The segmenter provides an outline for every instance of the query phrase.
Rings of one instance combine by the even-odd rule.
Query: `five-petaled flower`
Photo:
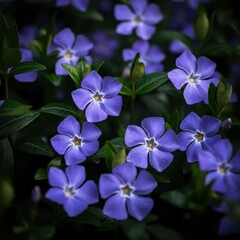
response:
[[[140,62],[144,63],[145,67],[145,73],[148,74],[156,72],[161,72],[164,68],[161,62],[165,59],[165,55],[160,48],[156,45],[151,45],[147,42],[142,40],[138,40],[133,44],[132,49],[124,49],[123,52],[123,57],[124,61],[132,61],[137,53],[140,53],[139,62]]]
[[[88,56],[89,51],[93,48],[93,44],[86,36],[78,34],[75,38],[75,36],[71,29],[69,28],[65,28],[59,32],[54,36],[50,45],[48,49],[48,53],[55,51],[59,52],[58,53],[58,59],[55,65],[55,73],[58,75],[67,75],[67,73],[64,69],[61,64],[64,63],[70,64],[75,66],[80,57],[84,57],[87,61],[91,62],[91,58],[92,57]]]
[[[198,152],[199,166],[201,170],[207,172],[205,180],[206,184],[213,182],[212,189],[217,192],[224,193],[232,191],[240,190],[240,150],[232,157],[233,152],[233,148],[229,140],[230,139],[221,139],[213,144],[207,151]]]
[[[130,6],[122,4],[116,4],[114,10],[114,15],[116,19],[124,22],[119,23],[116,29],[116,33],[124,35],[131,35],[134,29],[136,29],[136,35],[140,38],[144,40],[149,40],[155,32],[157,27],[153,26],[160,22],[164,18],[158,6],[154,3],[148,4],[146,0],[130,0]]]
[[[198,152],[206,149],[222,137],[218,134],[217,134],[221,126],[221,121],[209,115],[205,115],[200,118],[195,112],[191,112],[181,121],[180,127],[183,131],[178,134],[179,142],[180,147],[178,148],[182,151],[186,150],[187,160],[189,163],[198,161]]]
[[[76,89],[72,92],[72,96],[73,100],[77,106],[80,110],[84,110],[86,107],[86,117],[87,121],[92,122],[98,122],[102,121],[106,119],[108,115],[115,116],[119,116],[122,106],[122,97],[118,95],[118,94],[122,87],[122,84],[115,79],[109,76],[107,76],[102,79],[100,75],[95,71],[91,71],[84,77],[81,83],[81,88]]]
[[[168,77],[173,84],[177,89],[181,89],[186,84],[183,94],[187,104],[194,104],[203,101],[206,103],[208,102],[208,92],[209,86],[212,82],[216,86],[220,79],[220,74],[215,71],[216,67],[216,64],[208,58],[204,56],[202,56],[197,59],[190,50],[185,50],[176,60],[176,66],[179,67],[168,72]]]
[[[65,173],[63,170],[56,167],[51,167],[48,174],[48,179],[49,183],[52,187],[46,192],[45,197],[63,206],[68,216],[73,217],[81,213],[89,207],[87,205],[97,203],[99,200],[97,185],[91,180],[84,182],[86,178],[85,168],[83,166],[75,165],[74,166],[70,166],[65,169]]]
[[[92,123],[87,122],[83,122],[82,128],[77,120],[72,116],[68,116],[58,125],[57,130],[59,134],[53,136],[50,140],[53,147],[58,154],[64,155],[65,161],[67,165],[72,165],[76,164],[81,163],[87,159],[85,158],[93,154],[98,150],[99,146],[98,138],[100,137],[101,133],[100,129]]]
[[[137,168],[131,163],[125,162],[113,168],[112,174],[101,174],[99,182],[99,191],[102,198],[107,199],[103,208],[103,213],[111,218],[119,220],[123,220],[128,218],[128,213],[135,218],[140,221],[146,217],[149,214],[153,207],[153,200],[148,197],[143,197],[142,195],[150,194],[157,186],[157,183],[150,173],[145,170],[141,170],[137,176]]]
[[[172,152],[178,149],[179,146],[177,137],[175,133],[172,129],[165,130],[165,120],[161,117],[150,117],[142,120],[141,127],[134,125],[129,125],[126,130],[125,137],[125,142],[128,147],[133,147],[128,154],[126,159],[128,162],[132,162],[135,166],[142,168],[148,168],[148,158],[151,166],[159,172],[165,170],[170,164],[173,160],[173,156]]]
[[[75,8],[83,12],[85,12],[86,11],[89,4],[90,0],[57,0],[56,2],[56,6],[59,7],[66,6],[70,4],[71,5]]]

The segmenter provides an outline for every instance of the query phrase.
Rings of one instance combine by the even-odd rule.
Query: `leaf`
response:
[[[62,76],[54,74],[55,73],[44,73],[44,77],[56,87],[60,86],[62,78]]]
[[[54,155],[54,153],[51,147],[45,142],[41,139],[37,138],[32,138],[34,139],[29,139],[29,140],[22,143],[18,146],[18,149],[21,151],[26,152],[32,154],[43,155],[51,157],[55,156]]]
[[[140,79],[136,82],[136,94],[139,95],[145,94],[154,90],[162,85],[166,82],[168,81],[167,73],[165,72],[161,72],[163,73],[153,73],[145,76]]]
[[[180,208],[185,208],[187,205],[187,198],[186,194],[185,194],[182,192],[175,190],[171,190],[173,191],[168,191],[161,194],[160,198],[174,205],[175,206],[179,207]]]
[[[70,64],[64,63],[61,64],[63,67],[67,72],[72,79],[75,83],[78,87],[79,86],[82,79],[82,73],[80,69]]]
[[[48,172],[51,167],[56,167],[60,168],[62,159],[60,158],[62,157],[57,157],[53,159],[48,163],[47,168],[47,170]]]
[[[38,169],[36,173],[35,172],[34,180],[43,180],[48,179],[48,174],[46,170],[44,169]]]
[[[129,81],[128,81],[124,79],[115,77],[115,79],[116,79],[120,82],[122,83],[122,87],[120,91],[121,94],[129,96],[132,96],[132,92]]]
[[[21,62],[15,66],[11,69],[10,74],[14,75],[23,73],[28,72],[42,70],[46,70],[46,66],[43,65],[39,63],[31,61],[25,61]]]
[[[154,170],[150,168],[149,171],[153,176],[156,180],[157,181],[161,183],[171,183],[171,181],[167,174],[163,172],[160,173],[155,171],[156,170]]]
[[[14,100],[5,100],[3,104],[3,105],[0,106],[0,116],[19,116],[24,114],[29,111],[29,109],[33,106],[29,105],[26,105]]]
[[[216,94],[216,88],[213,83],[211,83],[208,90],[208,104],[210,109],[216,117],[217,109]]]
[[[43,113],[46,113],[54,115],[63,117],[67,117],[67,116],[71,115],[77,118],[79,117],[80,111],[77,109],[69,105],[62,103],[51,103],[42,107],[39,111]]]
[[[178,110],[175,110],[169,117],[167,123],[168,121],[168,123],[175,132],[179,131],[178,130],[179,122],[179,114]]]
[[[112,142],[107,140],[105,144],[105,148],[104,146],[105,152],[105,159],[106,165],[108,169],[109,172],[113,171],[112,170],[113,158],[116,156],[117,152],[116,147],[115,149],[114,145],[111,143]]]
[[[0,120],[0,138],[6,137],[7,136],[27,126],[28,125],[37,118],[40,114],[39,112],[33,111],[34,112],[29,112],[21,116],[15,118],[3,117]]]
[[[56,230],[54,225],[33,225],[29,232],[29,239],[31,240],[51,240],[55,234]]]
[[[125,148],[122,148],[121,150],[117,152],[117,153],[114,157],[112,163],[112,168],[113,168],[118,165],[125,162],[126,160],[126,152]]]

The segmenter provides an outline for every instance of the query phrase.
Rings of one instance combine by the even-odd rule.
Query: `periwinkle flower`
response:
[[[150,44],[146,41],[140,40],[138,40],[133,44],[132,49],[124,49],[123,52],[123,57],[124,61],[132,61],[137,53],[140,53],[139,62],[140,62],[144,63],[145,67],[145,73],[148,74],[155,72],[161,72],[164,68],[161,62],[165,59],[165,55],[160,48],[156,45],[152,44],[153,45]]]
[[[55,73],[58,75],[67,75],[67,73],[64,69],[61,64],[64,63],[70,64],[75,66],[80,57],[84,57],[87,61],[91,62],[91,58],[92,57],[88,56],[89,51],[93,48],[93,44],[86,36],[78,34],[76,37],[70,28],[65,28],[59,32],[53,37],[51,45],[49,47],[48,52],[50,53],[54,51],[58,51],[58,59],[55,66]]]
[[[65,161],[67,165],[72,165],[76,164],[81,163],[87,159],[85,158],[93,154],[98,150],[99,146],[98,138],[100,137],[101,133],[100,129],[92,123],[84,121],[81,127],[79,123],[73,116],[68,116],[59,124],[57,128],[58,134],[54,136],[50,139],[52,145],[56,152],[61,155],[64,155]]]
[[[186,49],[176,60],[176,66],[179,67],[168,72],[168,77],[175,87],[180,90],[185,84],[185,87],[183,93],[185,99],[187,104],[194,104],[203,101],[207,103],[208,101],[208,91],[210,83],[212,83],[216,86],[220,79],[219,73],[215,71],[216,67],[216,64],[208,58],[204,56],[199,57],[198,59],[194,56],[192,52]]]
[[[159,172],[161,172],[167,168],[173,160],[173,156],[172,152],[179,148],[177,137],[175,133],[172,129],[165,130],[165,120],[161,117],[150,117],[142,120],[141,123],[141,127],[134,125],[129,125],[126,130],[125,135],[125,142],[128,147],[133,147],[130,151],[127,156],[126,161],[131,162],[136,166],[142,168],[148,168],[148,159],[151,166]]]
[[[130,6],[122,4],[116,4],[114,10],[114,15],[116,20],[123,21],[117,25],[116,32],[123,35],[131,35],[134,29],[136,29],[136,35],[140,38],[144,40],[148,40],[152,37],[156,30],[155,25],[160,22],[164,18],[158,6],[154,3],[148,4],[147,0],[130,0]]]
[[[105,215],[118,220],[123,220],[128,218],[128,213],[133,217],[140,221],[146,217],[149,214],[153,207],[153,201],[151,198],[142,196],[149,194],[157,187],[157,183],[151,174],[145,170],[141,170],[137,175],[137,170],[135,166],[131,163],[125,162],[113,168],[112,174],[101,174],[99,182],[99,190],[100,194],[103,199],[107,199],[103,208],[103,212]]]
[[[86,178],[85,168],[83,166],[75,165],[74,166],[70,166],[65,169],[65,173],[63,170],[56,167],[51,167],[48,174],[48,180],[51,187],[46,193],[45,196],[46,198],[63,206],[65,211],[69,217],[73,217],[81,213],[88,208],[88,205],[93,204],[98,202],[99,200],[97,185],[91,180],[84,182]]]
[[[223,139],[216,142],[210,147],[205,151],[198,153],[199,165],[201,170],[207,173],[205,180],[206,184],[213,182],[212,189],[215,191],[222,193],[226,193],[232,191],[240,190],[240,149],[233,157],[233,147],[228,139]]]
[[[119,116],[121,110],[122,104],[122,97],[118,95],[118,94],[122,87],[121,83],[115,79],[109,76],[107,76],[102,79],[100,75],[95,71],[91,71],[84,77],[81,83],[81,88],[76,89],[72,92],[72,96],[73,100],[77,106],[80,110],[84,110],[86,107],[86,113],[85,113],[87,121],[92,122],[98,122],[102,121],[106,119],[108,115],[115,116]]]
[[[202,152],[200,151],[205,150],[222,137],[218,134],[217,134],[220,129],[221,125],[221,121],[209,115],[205,115],[200,118],[195,112],[191,112],[181,121],[180,126],[181,131],[178,135],[179,143],[179,148],[182,152],[186,150],[187,160],[190,163],[198,161],[198,152]]]
[[[75,8],[83,12],[85,12],[86,11],[89,4],[90,0],[56,0],[56,6],[59,7],[66,6],[70,4],[71,5]]]
[[[28,25],[24,27],[19,34],[19,44],[21,47],[28,48],[30,47],[30,41],[34,40],[37,36],[37,26],[35,25]]]
[[[199,5],[199,4],[204,3],[206,3],[210,0],[172,0],[172,1],[181,3],[182,2],[187,2],[187,4],[189,7],[190,8],[193,10],[196,10]]]

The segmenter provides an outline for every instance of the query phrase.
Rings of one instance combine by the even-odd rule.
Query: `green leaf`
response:
[[[79,86],[82,79],[82,73],[80,69],[70,64],[64,63],[61,64],[63,67],[67,72],[72,79],[75,83],[78,87]]]
[[[215,84],[211,83],[208,90],[208,104],[210,109],[215,116],[217,115],[217,109],[216,94],[216,90],[217,88],[213,85]]]
[[[77,68],[80,69],[81,73],[81,81],[91,70],[91,66],[87,60],[85,58],[81,57],[78,61],[76,65]]]
[[[161,72],[163,73],[153,73],[145,76],[140,79],[136,82],[136,94],[140,95],[148,93],[158,88],[166,82],[168,81],[167,73],[165,72]]]
[[[142,222],[146,224],[157,220],[160,218],[156,215],[154,214],[148,214],[146,218],[144,218]]]
[[[25,61],[21,62],[15,66],[11,69],[10,74],[15,75],[15,74],[19,74],[27,72],[43,70],[46,70],[46,66],[43,65],[32,61]]]
[[[174,205],[175,206],[179,207],[180,208],[185,208],[187,205],[187,198],[186,194],[185,194],[182,192],[175,190],[171,190],[173,191],[167,191],[161,194],[160,198]]]
[[[42,113],[46,113],[54,115],[63,117],[67,117],[67,116],[71,115],[77,118],[79,117],[80,111],[77,109],[69,105],[62,103],[51,103],[42,107],[39,111]]]
[[[54,155],[54,153],[52,149],[49,145],[41,139],[37,138],[32,138],[34,139],[29,139],[29,140],[22,143],[18,146],[18,149],[21,151],[26,152],[32,154],[43,155],[51,157],[55,156]]]
[[[3,15],[0,13],[0,33],[3,34],[7,31],[8,27],[8,25]]]
[[[33,106],[29,105],[26,105],[14,100],[5,100],[2,106],[0,106],[0,116],[17,116],[22,115],[29,111],[29,109]]]
[[[178,110],[175,110],[169,117],[167,123],[168,121],[168,123],[175,132],[179,131],[178,130],[179,122],[179,114]]]
[[[117,152],[113,159],[112,164],[112,168],[113,168],[118,165],[125,162],[126,160],[126,152],[125,148],[122,148],[121,150]]]
[[[138,62],[138,64],[137,62],[132,70],[131,77],[131,79],[137,80],[144,76],[145,72],[145,67],[144,63],[140,62]]]
[[[167,174],[163,172],[160,173],[155,171],[155,170],[151,168],[149,169],[148,169],[151,174],[152,174],[156,181],[160,182],[161,183],[171,183],[171,181]]]
[[[40,114],[39,112],[33,111],[34,112],[29,112],[21,116],[14,118],[6,117],[2,117],[0,120],[0,138],[6,137],[7,136],[25,127],[35,120]]]
[[[29,240],[51,240],[55,234],[56,230],[54,226],[52,225],[33,225],[29,232]]]
[[[0,205],[0,211],[2,214],[2,210],[10,206],[13,200],[14,196],[14,189],[10,181],[4,179],[0,179],[0,200],[1,198]]]
[[[55,73],[44,73],[44,77],[50,82],[52,82],[50,83],[56,87],[60,86],[62,78],[62,76],[54,74]]]
[[[60,158],[62,157],[57,157],[53,159],[48,163],[47,168],[47,170],[48,172],[51,167],[56,167],[60,168],[62,159]]]
[[[100,64],[99,63],[97,67],[95,67],[95,71],[98,72],[100,68],[101,68],[104,63],[104,62],[103,60]]]
[[[48,175],[47,170],[43,169],[38,169],[36,173],[35,172],[34,180],[43,180],[48,179]]]
[[[120,82],[122,83],[122,87],[120,91],[120,94],[130,96],[132,96],[132,92],[129,81],[124,79],[115,77],[115,79],[116,79]]]
[[[117,151],[113,144],[112,145],[111,141],[107,140],[104,147],[105,151],[105,157],[106,165],[107,167],[109,172],[113,171],[112,170],[113,160],[117,153]]]

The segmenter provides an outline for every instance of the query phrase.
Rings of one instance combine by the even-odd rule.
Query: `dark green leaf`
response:
[[[51,167],[56,167],[60,168],[62,159],[60,158],[62,157],[57,157],[53,159],[48,163],[47,168],[47,170],[48,172]]]
[[[150,168],[149,171],[153,176],[156,180],[157,181],[161,183],[171,183],[171,180],[166,173],[162,172],[161,173],[157,172],[154,170]]]
[[[44,77],[56,87],[60,86],[62,78],[62,76],[54,74],[55,73],[44,73]]]
[[[129,81],[121,78],[118,78],[116,77],[117,80],[122,83],[122,87],[120,91],[121,94],[129,96],[132,96],[132,92]]]
[[[23,61],[25,62],[21,62],[15,66],[11,69],[10,74],[14,75],[23,73],[28,72],[42,70],[46,70],[46,66],[43,65],[32,61]]]
[[[52,225],[48,225],[38,226],[34,225],[30,230],[29,236],[29,240],[49,240],[53,239],[53,237],[56,231],[55,227]]]
[[[14,22],[9,23],[9,26],[7,32],[7,37],[9,45],[12,48],[19,48],[19,42],[18,33],[17,26],[16,22],[12,21]]]
[[[160,198],[180,208],[185,208],[187,205],[187,199],[188,201],[186,194],[183,193],[183,192],[175,190],[171,190],[173,191],[167,191],[161,194]]]
[[[146,218],[144,218],[142,222],[146,224],[157,220],[160,218],[156,215],[154,214],[148,214]]]
[[[48,178],[48,175],[47,170],[43,169],[38,169],[36,173],[35,172],[34,180],[44,180]]]
[[[29,112],[21,116],[14,118],[6,117],[2,117],[0,120],[0,138],[6,137],[7,136],[25,127],[37,118],[40,114],[41,113],[37,112],[33,111],[34,112]]]
[[[95,67],[95,71],[98,72],[100,68],[101,68],[104,63],[104,62],[103,60],[100,64],[99,63],[97,67]]]
[[[132,70],[131,77],[132,81],[133,79],[136,80],[137,80],[144,76],[145,72],[145,67],[144,63],[140,62],[138,62],[138,64],[137,62]]]
[[[145,94],[154,90],[164,84],[164,83],[168,81],[168,78],[167,73],[163,72],[161,73],[153,73],[145,76],[140,79],[136,82],[136,94],[140,95],[141,94]]]
[[[43,155],[51,157],[55,156],[54,155],[54,153],[52,149],[49,145],[48,143],[47,143],[41,139],[37,138],[32,138],[34,139],[29,139],[29,140],[22,143],[18,146],[18,149],[21,151],[26,152],[32,154]]]
[[[70,64],[63,63],[61,64],[63,67],[67,72],[72,79],[75,83],[78,87],[79,86],[82,79],[82,73],[80,69]]]
[[[179,114],[178,110],[175,110],[169,117],[167,123],[168,121],[168,123],[175,132],[179,131],[178,130],[179,122]]]
[[[0,33],[3,34],[7,31],[8,27],[8,25],[3,15],[0,13]]]
[[[105,157],[106,165],[108,169],[109,172],[111,172],[112,168],[113,159],[116,155],[117,154],[117,150],[116,149],[111,141],[106,141],[105,145],[104,149],[105,147]]]
[[[208,90],[208,104],[210,109],[215,116],[216,116],[217,112],[216,94],[216,88],[213,83],[211,83]]]
[[[10,181],[9,180],[0,178],[0,200],[1,198],[0,205],[0,212],[11,205],[12,201],[14,197],[14,189]]]
[[[77,109],[69,105],[62,103],[51,103],[49,104],[44,106],[39,110],[40,112],[45,113],[51,114],[63,117],[67,117],[67,116],[71,115],[77,118],[79,117],[80,111]]]
[[[123,149],[119,149],[121,150],[117,152],[113,159],[112,164],[112,168],[113,168],[118,165],[125,162],[126,160],[126,152],[125,148],[121,148]]]

